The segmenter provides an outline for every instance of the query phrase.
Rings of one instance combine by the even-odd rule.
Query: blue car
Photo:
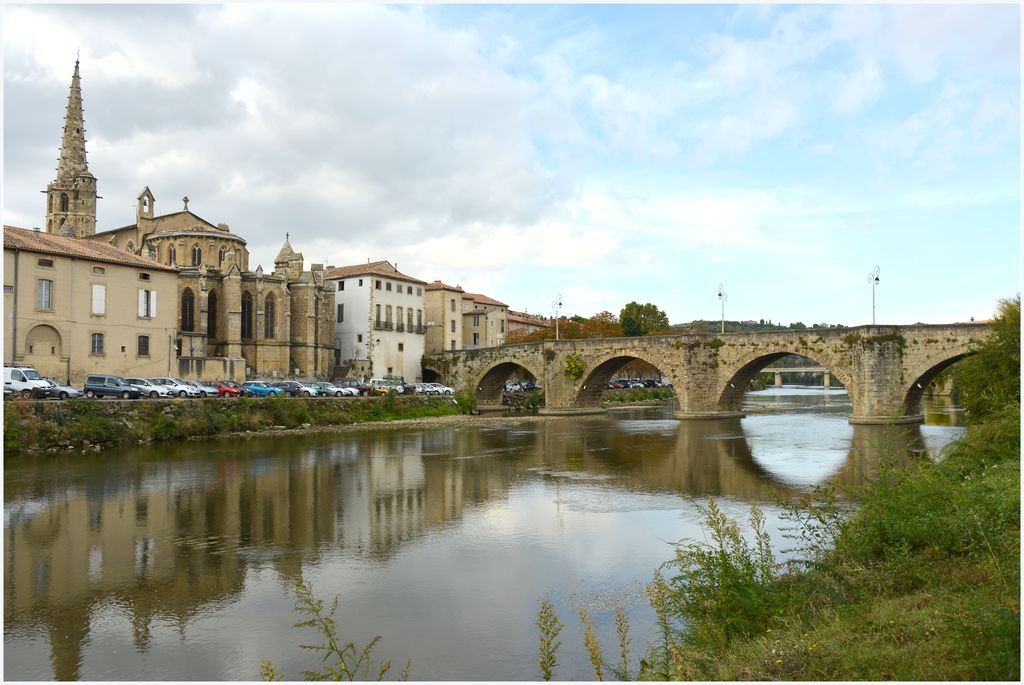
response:
[[[243,384],[242,388],[250,390],[257,397],[275,396],[280,395],[284,392],[282,389],[261,381],[249,381]]]

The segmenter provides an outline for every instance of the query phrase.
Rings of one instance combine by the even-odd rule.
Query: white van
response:
[[[47,383],[41,377],[33,367],[26,367],[4,366],[4,385],[5,389],[10,389],[24,397],[31,397],[32,387],[46,387]]]

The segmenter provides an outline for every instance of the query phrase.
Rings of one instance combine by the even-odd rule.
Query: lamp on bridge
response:
[[[557,294],[555,299],[552,304],[552,306],[555,311],[555,320],[556,336],[556,340],[559,340],[559,321],[560,309],[562,305],[562,294]]]
[[[879,276],[880,270],[877,264],[869,275],[869,282],[872,286],[872,325],[875,325],[876,319],[875,313],[876,309],[875,302],[875,290],[879,282]]]
[[[718,297],[720,301],[721,305],[721,333],[724,333],[724,307],[727,300],[727,294],[725,293],[723,285],[719,283],[718,292]]]

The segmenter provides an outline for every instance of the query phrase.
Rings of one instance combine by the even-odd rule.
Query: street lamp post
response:
[[[558,294],[552,304],[552,306],[555,311],[556,339],[556,341],[559,340],[559,317],[560,309],[562,305],[562,298],[561,294]]]
[[[875,289],[879,283],[879,276],[880,270],[877,264],[869,275],[869,283],[872,287],[872,325],[875,325],[876,321]]]
[[[724,333],[724,311],[725,303],[727,300],[727,295],[724,290],[724,287],[721,283],[718,288],[718,297],[720,301],[721,305],[721,333],[725,334]]]

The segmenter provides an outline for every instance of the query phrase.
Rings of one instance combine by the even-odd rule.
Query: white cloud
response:
[[[881,73],[877,65],[871,61],[862,65],[860,69],[848,75],[841,84],[835,97],[834,105],[837,110],[845,114],[856,114],[875,101],[885,91]]]

